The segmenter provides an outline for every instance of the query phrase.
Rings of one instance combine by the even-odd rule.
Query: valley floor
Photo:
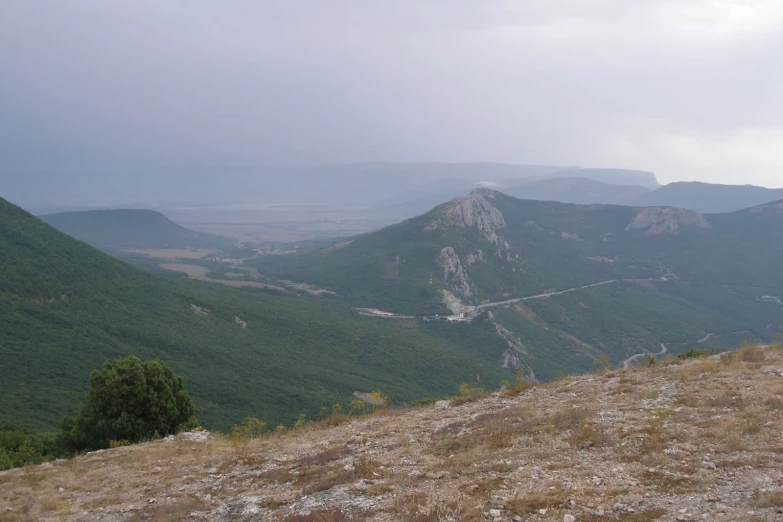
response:
[[[725,520],[762,521],[783,520],[783,345],[764,348],[747,347],[723,355],[563,379],[553,383],[478,397],[462,397],[430,406],[376,413],[356,419],[339,417],[283,435],[270,435],[248,441],[212,435],[203,442],[189,440],[186,433],[170,440],[91,453],[79,458],[0,473],[0,520],[128,520],[266,520],[321,521],[344,520],[406,521],[538,520],[542,521],[653,520]]]

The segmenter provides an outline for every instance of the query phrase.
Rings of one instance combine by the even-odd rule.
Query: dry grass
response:
[[[552,417],[552,424],[557,428],[561,430],[570,429],[579,425],[590,418],[594,415],[594,410],[588,407],[580,405],[571,405],[567,407],[559,409]]]
[[[441,522],[445,520],[454,520],[462,522],[476,522],[483,521],[484,517],[478,509],[465,502],[460,497],[446,501],[440,500],[432,496],[420,493],[414,493],[399,497],[390,511],[397,515],[397,520],[409,522]]]
[[[568,492],[556,490],[552,491],[550,490],[545,492],[533,492],[523,497],[513,498],[504,502],[504,505],[507,510],[516,515],[528,515],[542,509],[551,510],[566,507],[568,499]]]
[[[760,508],[779,508],[783,507],[783,492],[779,491],[760,491],[755,494],[752,500],[753,505]]]
[[[642,476],[642,484],[654,488],[654,490],[661,493],[680,494],[699,492],[707,490],[707,486],[690,477],[679,474],[667,473],[659,471],[647,471]]]
[[[164,503],[149,505],[129,519],[132,522],[150,521],[155,522],[167,522],[175,520],[183,520],[190,518],[190,514],[195,512],[206,511],[210,510],[210,505],[195,495],[190,495],[186,497],[175,499],[169,499]]]
[[[623,514],[621,520],[624,522],[651,522],[659,520],[667,514],[666,510],[658,508],[653,509],[649,509],[635,513],[627,513]],[[586,515],[582,515],[578,518],[580,522],[601,522],[607,520],[607,517],[600,516],[602,517]]]
[[[756,346],[750,346],[742,348],[737,351],[737,355],[741,361],[751,363],[764,361],[766,357],[764,350]]]
[[[0,476],[0,521],[51,519],[72,522],[86,519],[185,520],[191,513],[209,511],[242,498],[254,498],[261,517],[283,520],[295,501],[309,494],[325,499],[350,497],[375,507],[366,513],[353,511],[350,504],[324,504],[321,510],[295,515],[288,520],[486,520],[481,513],[504,505],[508,517],[560,519],[570,511],[582,522],[600,520],[572,506],[609,506],[608,519],[641,521],[676,518],[675,506],[688,507],[710,489],[710,495],[730,498],[733,491],[758,491],[756,474],[774,473],[783,466],[783,435],[780,431],[783,383],[777,373],[759,370],[758,355],[745,348],[723,358],[685,360],[673,367],[641,368],[626,372],[610,372],[538,385],[517,395],[507,392],[468,397],[468,402],[444,410],[427,407],[382,411],[357,418],[328,419],[281,435],[269,435],[234,445],[229,437],[216,435],[201,444],[182,440],[119,448],[46,467],[38,466]],[[726,520],[744,520],[749,507],[771,520],[782,499],[773,492],[760,491],[754,498],[729,507]],[[653,507],[663,505],[668,511],[638,508],[636,513],[610,510],[613,502],[629,504],[629,495],[645,495]],[[766,351],[762,365],[781,368],[783,359]],[[717,471],[700,467],[706,453],[716,463]],[[123,515],[119,509],[133,504],[136,508]],[[602,477],[599,485],[593,484],[593,474]],[[541,509],[549,510],[543,518],[536,513]],[[673,499],[672,508],[661,499]]]
[[[317,453],[300,458],[298,462],[298,466],[322,466],[350,455],[352,452],[350,448],[346,446],[338,446],[324,450]]]
[[[362,456],[351,465],[342,466],[338,465],[313,465],[300,469],[299,474],[294,484],[301,489],[302,493],[306,495],[329,489],[336,486],[350,483],[362,479],[375,479],[381,477],[378,461]]]
[[[606,446],[614,443],[614,438],[605,430],[599,425],[591,423],[584,423],[573,429],[569,441],[572,447],[577,449],[598,448]]]

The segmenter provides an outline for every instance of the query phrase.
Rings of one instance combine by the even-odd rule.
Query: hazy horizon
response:
[[[38,2],[8,0],[0,5],[0,194],[45,203],[58,198],[113,201],[148,199],[191,187],[186,199],[211,197],[221,175],[203,166],[222,165],[251,172],[274,185],[281,168],[371,162],[416,163],[491,163],[635,169],[654,172],[661,184],[690,181],[783,188],[783,68],[783,4],[765,1],[707,0],[625,2],[621,0],[510,1],[433,0],[389,2],[341,0],[327,4],[303,0],[210,2],[205,0]],[[216,187],[224,201],[231,187]]]

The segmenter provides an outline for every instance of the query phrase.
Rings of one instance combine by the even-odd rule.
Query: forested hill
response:
[[[362,317],[334,300],[296,295],[272,295],[259,290],[240,290],[202,282],[162,278],[140,271],[56,230],[17,207],[0,198],[0,359],[0,418],[34,429],[53,429],[63,415],[74,413],[86,390],[90,372],[107,360],[134,354],[142,358],[159,358],[185,379],[186,388],[193,399],[198,419],[205,425],[224,429],[250,415],[275,423],[291,424],[302,412],[313,418],[321,407],[339,402],[347,407],[354,391],[383,391],[396,402],[454,393],[461,381],[496,383],[513,374],[499,365],[506,343],[495,335],[490,323],[453,330],[438,324],[414,325],[404,328],[384,320]]]
[[[141,209],[117,209],[115,210],[95,210],[57,213],[40,216],[41,219],[62,232],[100,248],[137,248],[141,249],[162,248],[219,248],[232,244],[232,239],[188,229],[177,224],[159,212]]]
[[[662,344],[674,352],[695,346],[730,347],[746,339],[766,343],[783,330],[783,272],[779,269],[783,253],[783,212],[777,203],[727,214],[704,214],[671,207],[630,207],[610,205],[579,205],[542,201],[520,200],[492,190],[480,189],[438,206],[427,213],[382,230],[286,256],[266,256],[254,260],[257,270],[268,277],[301,281],[332,290],[360,306],[392,313],[431,317],[448,314],[484,317],[490,313],[499,330],[518,351],[520,360],[542,379],[564,372],[586,371],[605,355],[613,365],[637,354],[661,352]]]

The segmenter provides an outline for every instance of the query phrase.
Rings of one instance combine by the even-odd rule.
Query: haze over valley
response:
[[[155,2],[8,2],[0,3],[0,428],[0,520],[185,520],[318,522],[688,520],[776,520],[783,511],[783,439],[783,147],[783,9],[777,2],[617,0],[467,2],[463,0],[307,2],[170,0]]]

